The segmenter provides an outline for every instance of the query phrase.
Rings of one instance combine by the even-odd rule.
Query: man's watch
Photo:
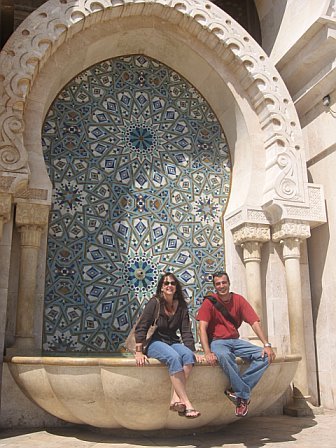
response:
[[[272,347],[271,343],[267,342],[264,344],[264,347]]]

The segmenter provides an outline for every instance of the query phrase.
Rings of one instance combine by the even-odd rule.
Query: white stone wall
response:
[[[326,183],[324,168],[331,174],[326,186],[330,209],[333,210],[332,161],[333,138],[330,134],[334,117],[324,109],[308,110],[300,109],[300,118],[305,124],[305,137],[307,149],[303,149],[300,127],[289,95],[281,79],[264,54],[244,33],[226,23],[223,17],[212,22],[200,2],[185,1],[187,14],[183,17],[171,12],[173,18],[166,21],[169,9],[165,7],[160,18],[157,8],[147,8],[147,15],[137,16],[133,5],[132,14],[119,20],[109,11],[111,21],[102,21],[100,12],[83,19],[88,10],[61,17],[59,30],[68,28],[54,46],[43,53],[46,42],[42,39],[39,54],[33,53],[40,62],[31,78],[29,95],[20,93],[23,102],[25,130],[22,137],[28,158],[30,187],[46,189],[50,201],[51,186],[43,162],[40,141],[41,124],[52,101],[64,84],[85,68],[104,59],[128,53],[144,53],[165,63],[178,71],[200,90],[216,113],[224,128],[233,155],[233,183],[227,214],[246,204],[261,206],[263,197],[261,193],[267,191],[264,196],[272,202],[277,192],[285,194],[285,190],[274,186],[278,177],[282,178],[287,168],[292,169],[288,184],[296,184],[287,203],[282,196],[274,207],[273,221],[290,209],[297,211],[299,219],[313,220],[316,224],[323,220],[323,213],[309,214],[317,204],[309,202],[305,165],[305,155],[317,158],[311,160],[310,173],[318,183]],[[281,62],[281,58],[326,8],[330,2],[309,2],[300,21],[301,27],[297,27],[298,15],[294,6],[302,8],[302,1],[283,2],[256,1],[261,20],[265,48],[274,60]],[[280,353],[286,353],[290,347],[284,266],[279,243],[268,242],[262,248],[261,276],[264,295],[262,299],[267,312],[266,330]],[[323,244],[327,247],[325,259],[320,256],[319,247],[313,234],[309,262],[310,271],[316,282],[312,283],[315,319],[320,322],[317,335],[320,383],[325,404],[331,408],[335,380],[331,363],[323,359],[332,333],[331,326],[324,325],[325,319],[319,315],[318,304],[322,303],[333,314],[333,296],[323,295],[315,286],[320,282],[332,291],[332,254],[324,226],[313,231],[319,236],[324,234]],[[301,266],[305,329],[310,390],[315,404],[317,400],[315,369],[315,357],[307,256],[303,247]],[[227,268],[231,275],[233,289],[244,294],[246,290],[245,270],[240,249],[233,242],[232,233],[227,232]],[[37,295],[34,334],[38,340],[41,334],[45,245],[43,238],[37,274]],[[30,23],[32,34],[39,36],[28,45],[37,45],[42,34],[50,32],[50,42],[54,38],[52,22],[44,23],[41,17]],[[30,53],[21,55],[19,46],[23,33],[13,46],[18,52],[17,61],[29,60]],[[290,165],[283,169],[277,157],[280,151],[286,151]],[[227,39],[225,48],[217,38],[222,36],[224,23],[232,33]],[[22,80],[31,75],[25,66],[20,66]],[[327,261],[329,269],[318,274],[321,264]],[[325,148],[330,159],[317,159]],[[50,17],[55,13],[55,0],[50,2]],[[286,16],[281,28],[277,19]],[[24,33],[26,23],[18,31]],[[302,208],[294,209],[299,201]],[[285,66],[293,62],[289,57]],[[16,86],[14,77],[9,80]],[[37,33],[40,25],[44,31]]]
[[[275,64],[293,47],[302,35],[319,17],[327,12],[331,0],[255,0],[256,5],[260,21],[262,38],[262,46],[271,59]]]

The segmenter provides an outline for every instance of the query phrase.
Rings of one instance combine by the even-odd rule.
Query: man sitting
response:
[[[207,363],[214,366],[219,363],[230,381],[231,389],[226,390],[225,394],[236,406],[235,414],[239,417],[247,416],[251,391],[261,378],[268,365],[275,359],[275,354],[265,336],[260,324],[260,319],[252,307],[243,296],[230,292],[230,283],[228,274],[222,271],[213,274],[213,282],[216,293],[205,298],[198,312],[197,317],[199,324],[200,339]],[[249,324],[262,343],[263,347],[256,346],[248,341],[240,339],[238,329],[243,321]],[[251,364],[241,375],[236,360],[237,356]]]

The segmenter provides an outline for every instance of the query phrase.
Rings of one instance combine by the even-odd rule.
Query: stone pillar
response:
[[[282,245],[282,252],[285,268],[289,321],[291,350],[292,354],[298,354],[302,356],[302,360],[300,362],[293,381],[293,402],[284,410],[287,414],[299,416],[300,415],[306,415],[311,412],[308,407],[306,401],[309,397],[307,366],[304,326],[304,318],[301,279],[300,256],[300,245],[302,241],[310,236],[310,227],[307,223],[283,222],[276,225],[272,237],[273,241],[278,242]]]
[[[0,191],[0,240],[2,239],[3,231],[3,225],[10,220],[12,203],[12,195],[8,193],[1,193]]]
[[[261,276],[260,266],[261,260],[261,250],[262,244],[270,240],[270,229],[268,225],[262,224],[249,223],[232,232],[235,245],[240,245],[243,250],[243,259],[245,266],[246,273],[247,295],[248,300],[255,310],[263,323],[264,313],[262,299]],[[258,340],[254,333],[251,332],[249,339]]]
[[[36,351],[34,341],[34,322],[35,302],[36,282],[37,268],[41,237],[42,232],[44,231],[48,222],[49,206],[36,204],[22,203],[18,203],[16,209],[16,225],[20,233],[21,238],[20,243],[20,260],[19,281],[17,311],[16,324],[16,341],[14,346],[11,351],[17,354],[29,354]]]

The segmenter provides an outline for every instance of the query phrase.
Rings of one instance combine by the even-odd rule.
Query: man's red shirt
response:
[[[207,331],[209,339],[234,339],[239,338],[239,332],[231,322],[225,318],[221,312],[212,304],[210,300],[205,299],[198,311],[196,319],[199,321],[204,321],[209,323]],[[218,294],[210,294],[225,306],[227,310],[237,324],[238,329],[240,327],[243,321],[251,325],[260,320],[259,316],[257,315],[252,307],[243,296],[235,293],[230,293],[230,301],[224,304],[224,302],[220,300]]]

